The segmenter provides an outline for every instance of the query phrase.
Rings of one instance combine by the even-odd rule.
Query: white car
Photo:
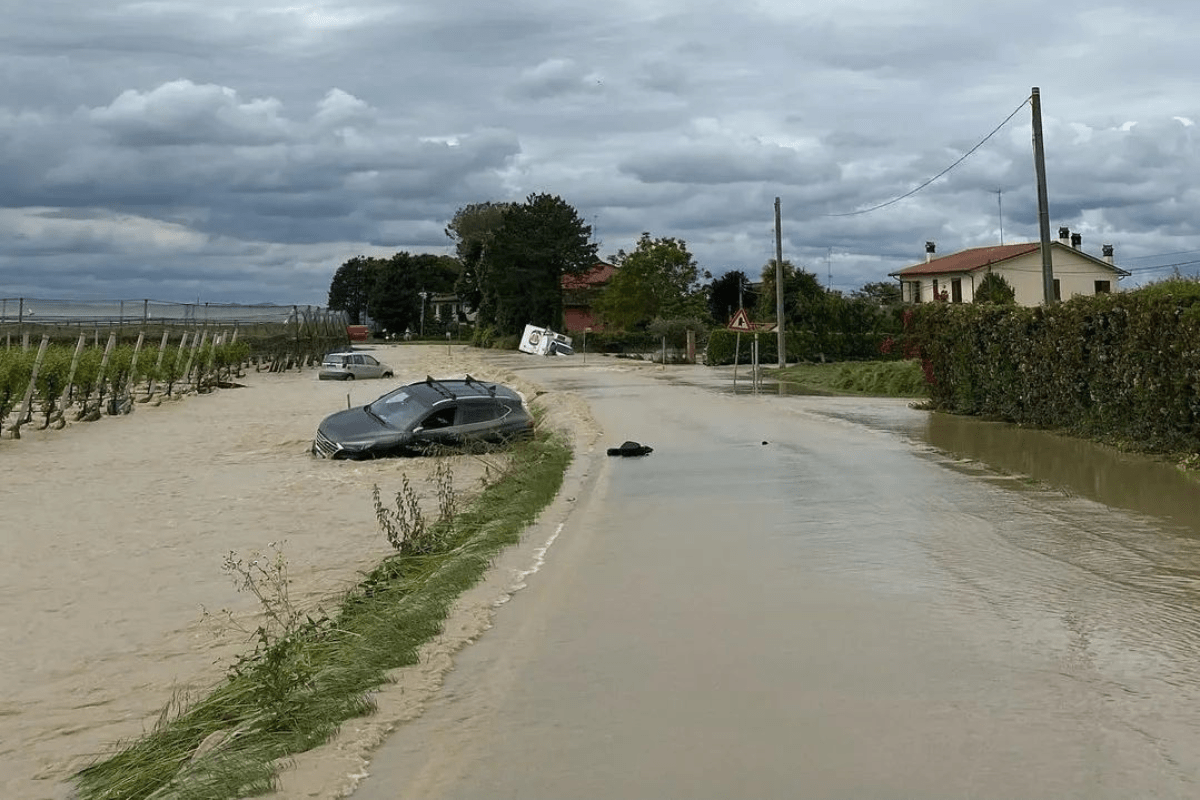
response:
[[[393,369],[368,354],[350,351],[327,353],[323,358],[319,376],[320,380],[349,380],[375,378],[389,378],[394,376]]]

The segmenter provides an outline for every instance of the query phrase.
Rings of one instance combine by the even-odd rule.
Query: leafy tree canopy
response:
[[[739,307],[743,307],[749,312],[754,312],[758,298],[758,293],[749,290],[749,280],[742,270],[732,270],[717,278],[713,279],[709,286],[708,295],[709,314],[718,322],[728,321]]]
[[[866,284],[858,290],[854,291],[853,297],[872,301],[883,306],[899,305],[902,301],[902,294],[900,286],[894,282],[875,282]]]
[[[822,319],[828,293],[814,274],[805,270],[796,268],[791,262],[785,259],[783,265],[785,327],[798,325],[810,328]],[[772,259],[763,267],[759,314],[765,320],[775,321],[776,317],[776,260]]]
[[[460,272],[454,289],[471,310],[479,307],[482,295],[480,276],[481,263],[488,246],[496,232],[502,227],[505,213],[517,205],[510,202],[489,202],[470,204],[459,209],[445,230],[446,235],[453,241],[460,266]]]
[[[479,324],[493,326],[499,334],[520,333],[528,322],[561,329],[563,314],[561,279],[564,274],[581,274],[596,264],[596,246],[591,240],[591,227],[585,224],[574,208],[559,197],[546,194],[531,194],[523,204],[509,206],[501,214],[499,227],[491,228],[490,237],[479,259],[475,280],[478,287]]]
[[[360,255],[346,261],[335,273],[331,281],[328,297],[328,308],[335,310],[347,312],[351,324],[361,324],[367,312],[370,294],[379,268],[385,261]]]
[[[707,272],[702,273],[683,241],[668,237],[653,239],[649,233],[643,233],[633,252],[620,251],[610,259],[618,269],[598,299],[596,310],[606,324],[622,329],[645,329],[655,318],[670,319],[707,316],[707,300],[699,280],[712,278]]]
[[[390,332],[398,333],[408,330],[420,333],[422,325],[422,310],[426,312],[426,330],[430,321],[428,299],[432,295],[452,292],[458,272],[457,262],[453,257],[428,254],[413,255],[406,252],[399,252],[379,265],[370,297],[369,311],[372,317],[381,328]]]

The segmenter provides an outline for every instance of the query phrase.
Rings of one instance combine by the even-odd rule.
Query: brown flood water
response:
[[[655,453],[638,461],[596,458],[540,574],[497,613],[495,627],[458,656],[443,693],[422,717],[398,728],[361,772],[356,798],[598,797],[1015,798],[1200,797],[1200,537],[1187,508],[1195,489],[1167,478],[1171,468],[1061,439],[968,420],[939,419],[898,400],[734,395],[703,369],[585,370],[557,361],[528,368],[546,388],[577,392],[588,401],[609,445],[629,438],[655,445]],[[1095,491],[1114,483],[1144,485],[1149,506]],[[1100,478],[1075,462],[1110,459]],[[1005,462],[1009,433],[1025,462]],[[1061,483],[1042,463],[1066,465]]]
[[[173,697],[206,691],[249,645],[249,637],[221,621],[226,608],[250,631],[255,627],[256,601],[237,590],[221,563],[231,551],[247,559],[280,541],[289,566],[291,599],[304,608],[331,601],[391,550],[375,521],[371,493],[376,484],[385,498],[395,497],[404,474],[429,497],[430,459],[392,459],[368,462],[328,462],[311,457],[308,450],[316,426],[327,413],[369,401],[405,381],[470,372],[480,378],[507,380],[532,396],[533,390],[508,373],[491,368],[464,349],[397,347],[376,350],[382,360],[396,367],[397,381],[320,382],[314,372],[246,375],[243,387],[137,409],[129,416],[75,424],[61,432],[26,429],[21,440],[0,442],[0,799],[42,800],[67,796],[66,777],[118,742],[141,736]],[[458,491],[474,491],[489,468],[484,458],[465,456],[452,460]]]
[[[914,410],[903,400],[731,395],[724,375],[704,368],[646,369],[602,359],[445,355],[445,349],[394,348],[379,354],[405,378],[465,371],[510,382],[602,438],[575,435],[581,448],[559,500],[453,617],[421,662],[378,693],[378,714],[349,723],[330,745],[299,757],[283,777],[281,798],[334,798],[357,786],[362,800],[404,797],[921,797],[1188,798],[1200,796],[1200,505],[1195,483],[1168,466],[1052,435]],[[219,569],[222,557],[284,538],[301,602],[324,601],[387,551],[369,505],[372,484],[394,494],[403,471],[419,482],[421,466],[408,460],[334,465],[307,457],[308,438],[323,413],[382,394],[384,385],[319,383],[311,374],[247,377],[247,387],[50,435],[0,442],[0,798],[22,800],[66,797],[65,777],[114,740],[138,736],[176,691],[209,686],[245,642],[213,633],[200,608],[254,611]],[[646,460],[606,459],[602,449],[629,437],[657,447]],[[467,483],[480,477],[464,462],[456,473]]]

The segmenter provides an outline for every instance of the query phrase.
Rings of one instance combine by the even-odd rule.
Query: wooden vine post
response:
[[[72,401],[73,397],[74,381],[83,350],[86,345],[87,334],[81,330],[73,355],[63,393],[59,401],[60,417]]]
[[[36,386],[37,377],[50,339],[49,335],[44,334],[34,363],[29,384],[23,398],[22,409],[13,425],[9,429],[14,439],[20,439],[20,427],[32,418],[32,401]]]

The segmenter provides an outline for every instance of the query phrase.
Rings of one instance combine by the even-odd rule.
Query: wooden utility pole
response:
[[[1038,87],[1032,87],[1031,99],[1034,155],[1037,186],[1039,217],[1040,243],[1042,262],[1044,305],[1049,306],[1055,302],[1049,213],[1041,114],[1040,93]]]
[[[780,197],[775,197],[776,275],[776,303],[778,368],[786,368],[786,351],[784,327],[784,276],[782,256],[781,215]]]

